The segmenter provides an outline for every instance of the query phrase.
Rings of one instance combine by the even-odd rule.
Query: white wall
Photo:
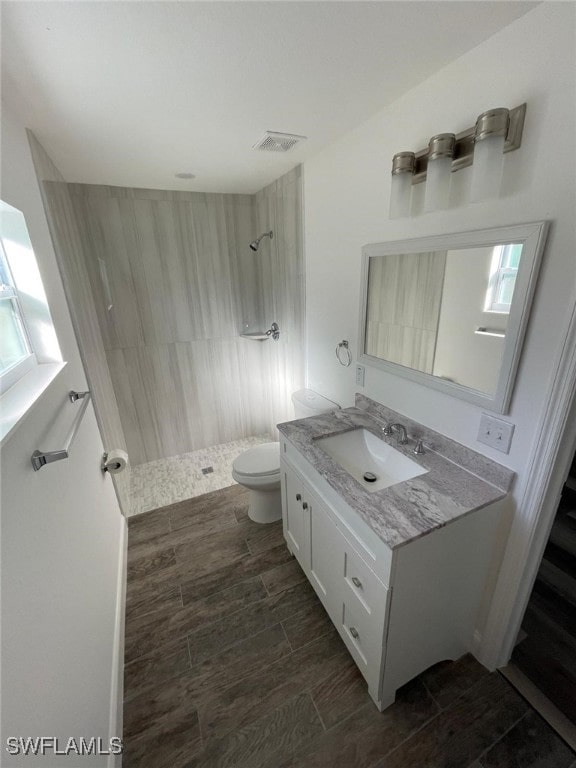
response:
[[[525,469],[537,434],[538,420],[545,407],[546,393],[559,360],[562,341],[574,302],[576,278],[573,156],[575,128],[575,9],[572,3],[544,3],[416,88],[304,165],[305,233],[307,292],[307,385],[343,405],[352,405],[355,390],[354,367],[342,368],[334,357],[335,343],[346,337],[357,355],[360,253],[363,244],[547,219],[552,222],[509,415],[517,427],[509,456],[497,452],[477,442],[480,408],[376,369],[366,368],[365,394],[513,468],[518,476],[513,496],[519,501],[527,478]],[[445,131],[458,132],[474,124],[477,115],[491,107],[520,105],[528,102],[522,148],[505,156],[504,182],[500,198],[475,205],[467,203],[471,169],[456,173],[450,210],[392,221],[388,220],[391,158],[395,152],[424,148],[432,135]],[[517,510],[511,537],[523,535],[522,508]],[[416,196],[423,197],[423,185],[419,185]]]
[[[2,198],[25,215],[63,355],[69,364],[55,379],[2,448],[1,464],[2,588],[2,712],[0,746],[2,767],[44,765],[107,765],[107,758],[10,758],[4,750],[6,737],[54,735],[62,739],[118,736],[118,706],[122,621],[122,602],[118,587],[124,552],[125,526],[110,479],[99,471],[102,444],[91,404],[87,411],[69,459],[34,472],[29,459],[34,448],[53,449],[71,421],[66,396],[70,389],[86,389],[86,381],[60,281],[24,127],[8,105],[2,104]]]

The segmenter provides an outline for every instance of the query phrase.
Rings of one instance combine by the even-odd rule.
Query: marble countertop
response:
[[[278,424],[279,430],[323,478],[380,538],[387,546],[394,549],[446,525],[462,516],[505,497],[513,475],[511,471],[462,446],[467,455],[467,463],[474,465],[474,456],[478,457],[476,474],[428,447],[423,455],[413,455],[414,440],[399,446],[395,436],[383,437],[382,422],[361,408],[349,408],[312,417]],[[342,433],[360,427],[365,428],[426,469],[428,473],[375,492],[368,491],[316,444],[318,439]],[[400,415],[396,421],[406,423]],[[492,482],[481,478],[488,476]]]

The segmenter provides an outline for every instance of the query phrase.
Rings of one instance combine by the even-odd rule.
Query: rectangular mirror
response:
[[[548,226],[547,221],[364,246],[362,276],[363,298],[361,304],[359,358],[362,363],[375,366],[500,413],[507,412]]]

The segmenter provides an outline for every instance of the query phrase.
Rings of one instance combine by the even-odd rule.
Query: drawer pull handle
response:
[[[302,498],[300,493],[296,494],[296,500],[298,501],[302,500],[300,499]]]
[[[355,627],[350,627],[350,634],[351,634],[353,638],[357,639],[359,638],[359,634]]]
[[[308,504],[307,502],[303,502],[302,505],[302,509],[304,510],[308,509]]]
[[[362,587],[362,582],[356,577],[352,577],[351,580],[355,587],[359,588],[360,590]]]

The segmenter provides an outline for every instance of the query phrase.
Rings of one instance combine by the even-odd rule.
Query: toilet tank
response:
[[[292,393],[292,401],[294,406],[295,418],[298,419],[316,415],[341,408],[338,404],[326,398],[313,390],[307,389],[302,389]]]

